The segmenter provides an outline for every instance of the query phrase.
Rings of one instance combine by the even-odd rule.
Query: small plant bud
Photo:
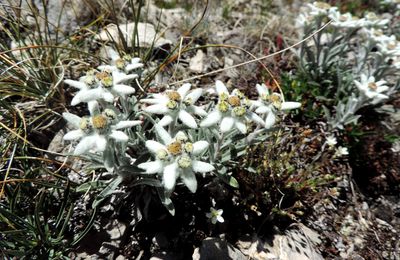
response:
[[[228,111],[229,107],[229,104],[225,101],[221,101],[218,105],[218,107],[219,111],[224,113]]]
[[[189,156],[185,155],[183,156],[178,159],[178,163],[179,167],[184,169],[190,167],[192,164],[191,158]]]

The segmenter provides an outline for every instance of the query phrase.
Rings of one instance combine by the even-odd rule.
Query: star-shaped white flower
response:
[[[121,129],[129,128],[141,124],[141,121],[135,121],[126,120],[118,121],[116,113],[111,109],[105,109],[103,113],[88,117],[80,117],[70,113],[65,112],[63,115],[64,119],[74,126],[75,130],[72,130],[64,135],[63,140],[76,140],[81,139],[74,151],[74,155],[80,155],[92,150],[98,152],[102,152],[106,149],[107,143],[110,138],[120,142],[128,142],[128,137]]]
[[[382,41],[377,44],[380,52],[383,54],[391,56],[400,56],[400,43],[396,38],[394,35],[391,36]]]
[[[80,89],[72,100],[71,105],[76,105],[82,102],[88,102],[88,103],[92,101],[103,100],[110,103],[114,101],[114,96],[123,96],[131,94],[135,92],[134,88],[123,83],[139,76],[135,74],[126,74],[117,70],[109,71],[111,70],[104,70],[100,72],[91,71],[91,75],[86,75],[84,82],[80,81],[66,80],[64,82],[79,89]],[[90,79],[90,85],[88,83]]]
[[[220,131],[223,133],[229,132],[234,128],[238,129],[241,133],[245,134],[247,132],[246,121],[252,121],[261,124],[265,123],[260,117],[250,110],[251,101],[246,98],[240,91],[236,89],[232,91],[232,94],[229,93],[225,85],[221,81],[217,80],[216,83],[216,90],[219,97],[218,103],[215,109],[201,122],[200,126],[204,128],[209,127],[218,123],[220,124]]]
[[[206,214],[206,217],[209,218],[212,224],[216,224],[218,222],[222,223],[224,222],[224,218],[222,217],[223,211],[222,209],[216,209],[212,207],[210,208],[210,212]]]
[[[257,101],[253,101],[253,106],[257,107],[255,111],[256,113],[264,115],[264,120],[265,120],[264,124],[265,128],[269,129],[275,124],[276,120],[276,115],[278,111],[282,111],[294,109],[301,107],[301,103],[297,102],[283,102],[280,94],[274,93],[270,94],[268,88],[264,84],[260,85],[257,83],[256,88],[259,95],[259,99]]]
[[[324,2],[318,1],[316,1],[311,4],[309,4],[307,5],[309,9],[310,9],[309,14],[313,16],[326,15],[327,15],[332,12],[335,12],[337,9],[337,7],[333,7],[329,4]]]
[[[337,140],[335,136],[331,135],[332,136],[327,136],[326,139],[326,143],[329,147],[333,147],[337,144]]]
[[[386,81],[382,80],[376,82],[374,76],[369,76],[369,77],[365,74],[361,74],[360,77],[360,81],[354,80],[354,82],[359,91],[368,98],[373,100],[373,103],[376,103],[388,98],[388,96],[382,93],[388,90],[390,88],[386,85]]]
[[[340,146],[336,149],[334,156],[337,157],[343,157],[341,156],[349,155],[348,148]]]
[[[138,167],[145,170],[147,174],[152,174],[159,173],[162,177],[162,183],[166,190],[170,192],[174,189],[177,179],[180,178],[190,191],[194,193],[197,189],[197,181],[195,176],[195,172],[202,173],[210,172],[216,169],[212,165],[206,162],[202,162],[197,158],[202,155],[202,153],[208,149],[209,144],[205,141],[199,141],[192,143],[183,132],[178,132],[173,139],[163,127],[156,125],[156,132],[163,143],[151,140],[146,141],[146,146],[151,153],[155,156],[156,160],[139,164]]]
[[[121,57],[115,50],[111,49],[108,50],[108,55],[111,59],[111,65],[102,65],[98,67],[101,70],[106,70],[113,71],[115,70],[123,72],[128,73],[133,70],[135,70],[144,66],[139,57],[133,57],[130,55],[124,55]]]
[[[329,18],[332,19],[332,25],[337,27],[344,28],[356,28],[361,27],[365,24],[365,19],[359,19],[355,17],[352,16],[351,13],[346,13],[342,14],[340,11],[334,10],[336,11],[331,11],[328,15]]]
[[[195,89],[189,92],[192,85],[188,83],[183,85],[175,91],[176,90],[168,90],[164,93],[153,94],[151,98],[143,99],[140,101],[151,105],[146,107],[143,110],[149,113],[160,114],[164,115],[164,116],[159,123],[162,127],[170,124],[175,122],[176,124],[178,117],[182,123],[191,128],[197,128],[198,126],[195,119],[192,114],[200,116],[204,116],[208,114],[200,107],[193,104],[199,99],[202,94],[202,89],[200,88]]]

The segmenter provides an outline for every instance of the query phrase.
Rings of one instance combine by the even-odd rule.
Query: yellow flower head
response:
[[[105,128],[106,127],[108,122],[107,117],[101,114],[100,114],[92,117],[92,123],[94,128],[100,130]]]
[[[173,142],[167,146],[167,149],[170,154],[174,155],[178,155],[182,153],[182,147],[181,142],[177,141],[176,141],[174,142]]]

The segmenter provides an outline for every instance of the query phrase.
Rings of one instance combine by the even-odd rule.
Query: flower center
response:
[[[110,75],[107,71],[103,71],[103,72],[96,73],[96,75],[95,75],[98,80],[101,80],[105,78],[110,76]]]
[[[228,95],[227,94],[223,92],[223,93],[220,94],[219,99],[222,101],[224,101],[228,99]]]
[[[189,97],[185,99],[184,102],[185,105],[189,106],[193,104],[193,102],[192,98]]]
[[[221,101],[218,105],[218,110],[219,108],[220,112],[224,112],[223,113],[227,112],[229,108],[229,104],[225,101]]]
[[[163,160],[167,159],[168,155],[167,151],[163,149],[161,149],[157,151],[156,155],[158,159]]]
[[[176,104],[178,103],[172,100],[169,100],[166,105],[167,105],[168,108],[171,109],[171,110],[176,108],[178,104]]]
[[[392,43],[387,44],[387,49],[392,50],[394,50],[396,48],[396,44],[392,42]]]
[[[331,8],[331,5],[328,4],[323,2],[316,2],[315,1],[314,6],[321,9],[327,9]]]
[[[181,99],[181,98],[180,94],[176,91],[171,91],[167,92],[167,95],[170,100],[175,101],[180,101]]]
[[[104,129],[107,125],[107,117],[100,114],[98,115],[96,115],[92,117],[92,123],[94,128],[97,129]]]
[[[184,155],[178,159],[178,163],[179,167],[183,168],[187,168],[191,166],[192,164],[192,162],[189,156],[185,155]]]
[[[377,90],[377,86],[375,82],[370,82],[369,84],[368,82],[368,87],[372,90]]]
[[[272,102],[273,106],[274,106],[278,109],[282,108],[281,107],[281,98],[279,94],[275,93],[273,93],[273,94],[269,96],[270,102]]]
[[[341,15],[339,18],[339,21],[344,22],[348,20],[348,19],[345,15]]]
[[[115,63],[116,67],[121,70],[125,68],[125,60],[120,58],[121,59],[117,59]]]
[[[130,55],[127,54],[123,56],[123,58],[124,60],[129,62],[129,60],[130,62],[132,58],[131,55]]]
[[[181,154],[182,150],[182,147],[181,142],[177,141],[173,142],[167,146],[167,149],[169,153],[173,155],[177,155]]]
[[[105,88],[106,86],[107,88],[112,86],[113,85],[113,81],[112,76],[110,76],[103,78],[101,81],[101,82]]]
[[[181,142],[186,142],[188,139],[186,135],[182,132],[178,132],[176,135],[176,137],[175,137],[178,142],[183,143]]]
[[[79,123],[79,128],[84,131],[90,130],[91,126],[89,117],[82,117]]]
[[[190,142],[188,142],[184,144],[184,149],[187,153],[191,153],[193,150],[193,144]]]
[[[246,108],[242,106],[240,107],[235,107],[233,110],[234,114],[239,117],[243,116],[246,112]]]
[[[236,107],[240,105],[240,98],[237,96],[232,96],[228,98],[228,102],[231,106]]]
[[[117,118],[117,116],[114,110],[108,108],[106,109],[105,109],[103,113],[108,119],[113,120]]]

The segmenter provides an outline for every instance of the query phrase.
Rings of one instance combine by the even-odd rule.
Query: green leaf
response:
[[[107,184],[105,181],[91,181],[82,184],[76,188],[76,192],[86,192],[91,189],[95,190],[99,189],[104,188],[108,185]]]
[[[106,187],[105,187],[101,193],[97,196],[92,204],[92,208],[96,208],[103,200],[109,196],[114,193],[117,188],[122,181],[123,180],[121,176],[117,176],[114,180],[112,180],[110,184]]]
[[[234,177],[230,176],[229,175],[229,180],[228,184],[233,187],[235,188],[239,188],[239,184],[238,182]]]

